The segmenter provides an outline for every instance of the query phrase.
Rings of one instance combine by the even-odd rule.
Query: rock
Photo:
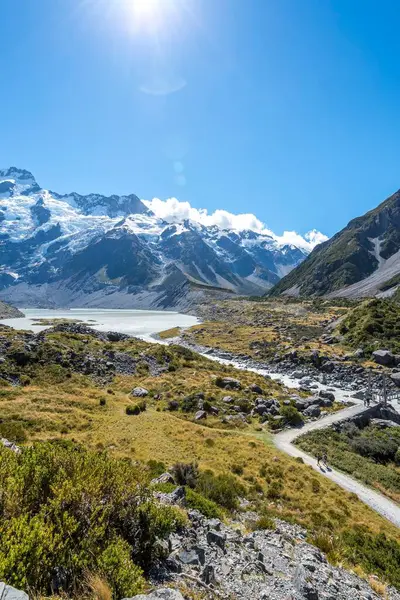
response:
[[[295,400],[295,406],[297,410],[302,411],[303,411],[308,408],[309,405],[310,407],[310,401],[306,399],[299,398]]]
[[[201,574],[201,579],[205,584],[209,585],[214,583],[215,581],[215,570],[212,564],[206,564]]]
[[[304,410],[304,415],[310,417],[319,417],[321,413],[321,410],[319,406],[314,404]]]
[[[214,530],[209,530],[207,534],[207,542],[210,544],[214,544],[218,546],[223,550],[225,549],[226,536]]]
[[[198,565],[199,563],[199,559],[198,555],[194,549],[188,550],[183,549],[179,552],[177,556],[180,561],[184,564],[189,565]]]
[[[135,397],[145,397],[150,393],[145,388],[141,387],[137,387],[132,390],[131,395]]]
[[[131,598],[126,598],[122,600],[184,600],[184,598],[180,592],[176,590],[169,588],[160,588],[154,591],[147,595],[140,594],[135,596]]]
[[[263,394],[263,391],[261,387],[257,384],[254,383],[250,385],[249,388],[251,392],[259,394]]]
[[[9,586],[2,582],[0,582],[0,600],[29,600],[28,596],[25,592],[21,591]]]
[[[222,400],[223,402],[228,404],[233,402],[233,398],[230,396],[224,396]]]
[[[207,418],[207,414],[206,411],[202,410],[200,410],[196,412],[195,416],[195,420],[202,420]]]
[[[321,371],[325,373],[332,373],[335,369],[335,363],[332,361],[328,361],[324,363],[323,363],[321,367]]]
[[[395,373],[391,375],[391,379],[395,384],[398,387],[400,387],[400,373]]]
[[[228,377],[224,377],[226,378],[219,378],[217,382],[217,385],[222,388],[226,389],[239,390],[241,389],[241,384],[239,380],[234,378]]]
[[[304,372],[300,370],[296,370],[292,373],[292,377],[296,379],[300,379],[303,378],[304,374]]]
[[[363,358],[364,356],[364,350],[361,348],[359,348],[355,350],[353,354],[353,357],[358,358]]]
[[[332,401],[332,403],[335,399],[335,395],[333,393],[326,390],[320,390],[318,396],[319,394],[319,398],[327,399]]]
[[[317,589],[308,581],[308,574],[304,566],[300,564],[296,569],[293,578],[293,585],[297,591],[301,594],[302,598],[309,600],[318,600],[319,596]]]
[[[174,479],[170,473],[166,472],[165,472],[157,478],[153,479],[151,483],[153,484],[157,484],[170,483],[175,484]]]
[[[387,428],[400,427],[400,424],[390,420],[381,419],[377,418],[372,418],[370,421],[370,425],[372,425],[380,428],[381,429]]]
[[[377,350],[372,353],[373,360],[378,364],[385,366],[392,366],[394,363],[394,357],[393,353],[387,350]]]

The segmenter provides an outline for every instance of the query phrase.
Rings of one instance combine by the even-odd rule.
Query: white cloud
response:
[[[267,226],[253,214],[249,213],[238,214],[234,214],[224,210],[218,209],[212,213],[208,213],[207,209],[199,209],[192,207],[190,203],[186,201],[180,201],[175,198],[170,198],[166,200],[161,200],[155,197],[152,201],[143,200],[144,204],[159,218],[169,223],[173,223],[180,222],[187,219],[197,222],[205,226],[217,226],[222,229],[230,229],[238,231],[248,230],[252,230],[258,233],[273,237],[280,245],[290,244],[310,252],[318,244],[328,239],[328,237],[315,229],[310,231],[303,236],[294,231],[284,231],[282,235],[277,235],[266,227]]]

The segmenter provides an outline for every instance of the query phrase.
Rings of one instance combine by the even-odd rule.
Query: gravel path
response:
[[[317,471],[330,479],[346,490],[354,493],[366,504],[400,528],[400,507],[396,504],[381,494],[367,487],[345,474],[333,469],[328,470],[324,467],[319,467],[315,459],[298,448],[293,443],[296,438],[308,432],[328,427],[334,423],[355,415],[363,411],[364,409],[363,405],[357,405],[347,408],[339,412],[331,414],[317,421],[308,423],[299,429],[291,429],[283,431],[273,437],[274,442],[277,448],[294,457],[301,457],[305,463],[311,466]]]

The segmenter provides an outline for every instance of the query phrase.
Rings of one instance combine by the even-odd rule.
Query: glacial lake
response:
[[[176,327],[188,328],[200,322],[196,317],[176,312],[126,309],[55,309],[28,309],[20,308],[26,317],[0,320],[0,323],[7,325],[19,330],[30,330],[34,332],[39,332],[51,326],[36,323],[38,319],[67,319],[81,321],[99,331],[115,331],[128,334],[149,341],[155,341],[151,336],[162,331]]]

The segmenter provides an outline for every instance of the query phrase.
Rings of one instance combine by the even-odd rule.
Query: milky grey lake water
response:
[[[36,319],[66,319],[79,320],[99,331],[116,331],[139,337],[147,341],[154,341],[151,336],[162,331],[175,327],[191,327],[199,322],[196,317],[179,313],[178,312],[117,309],[41,309],[22,309],[21,310],[26,317],[1,320],[0,322],[20,330],[30,330],[36,332],[40,332],[48,327],[35,323]]]

